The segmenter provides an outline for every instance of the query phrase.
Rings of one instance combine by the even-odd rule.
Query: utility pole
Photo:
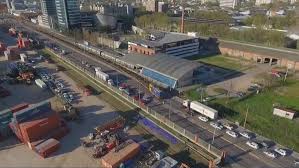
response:
[[[205,88],[201,87],[201,102],[203,102],[203,93],[204,89]]]
[[[287,70],[284,77],[284,82],[285,82],[288,74],[289,68],[287,66]]]
[[[170,117],[171,105],[171,98],[169,101],[169,105],[168,118],[170,121]]]
[[[140,93],[140,82],[138,80],[138,95],[139,105],[140,107],[140,96],[141,98]]]
[[[243,126],[245,129],[247,120],[249,110],[249,106],[247,105],[246,115],[245,116],[245,120]]]
[[[213,145],[215,137],[216,129],[217,128],[214,128],[212,141],[211,144]]]

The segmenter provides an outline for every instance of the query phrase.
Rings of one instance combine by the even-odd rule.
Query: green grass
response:
[[[156,147],[154,147],[157,151],[158,149],[163,150],[167,153],[172,156],[177,160],[188,164],[192,166],[199,167],[205,167],[206,163],[207,165],[206,160],[203,159],[202,156],[199,157],[198,153],[191,151],[190,152],[186,150],[186,144],[180,143],[173,145],[168,141],[158,135],[153,136],[149,131],[140,125],[136,124],[132,127],[150,143]],[[64,72],[78,84],[83,85],[89,85],[95,88],[100,94],[96,96],[105,101],[118,110],[120,115],[124,117],[128,122],[137,114],[139,110],[131,108],[124,104],[108,93],[104,91],[98,86],[91,82],[89,77],[83,76],[72,69],[66,64],[62,62],[56,57],[46,50],[42,50],[43,54],[47,57],[51,57],[55,64],[59,65],[65,68]],[[156,122],[155,118],[149,117],[151,119]],[[178,136],[178,135],[171,130],[166,129],[170,131]],[[163,128],[167,128],[165,124]],[[87,77],[90,80],[86,80]],[[143,113],[146,115],[148,114]]]
[[[210,104],[215,107],[228,119],[234,122],[237,121],[243,125],[245,118],[247,107],[249,109],[246,127],[255,132],[259,134],[269,138],[281,144],[299,151],[299,123],[298,119],[292,120],[287,119],[276,116],[273,116],[273,104],[278,104],[281,106],[295,110],[299,112],[299,81],[294,79],[289,79],[285,85],[265,91],[257,95],[252,95],[245,99],[240,101],[236,99],[230,99],[228,102],[227,99],[220,99],[212,101]]]
[[[211,56],[201,57],[197,56],[191,57],[188,59],[199,61],[197,62],[213,65],[222,68],[231,70],[242,71],[246,70],[252,66],[247,61],[238,59],[236,58],[229,58],[228,56],[220,55],[214,55],[216,56]]]

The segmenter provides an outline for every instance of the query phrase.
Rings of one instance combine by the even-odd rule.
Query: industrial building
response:
[[[140,74],[141,75],[154,83],[167,87],[173,88],[177,88],[185,86],[192,85],[194,78],[194,71],[199,68],[201,64],[191,61],[175,57],[160,53],[155,55],[149,56],[143,54],[135,53],[129,53],[120,58],[123,63],[134,69],[138,69]]]
[[[128,42],[128,52],[130,53],[134,53],[132,52],[148,55],[153,55],[157,53],[163,53],[167,54],[171,56],[180,57],[186,57],[195,55],[199,53],[199,40],[197,37],[186,35],[188,34],[169,32],[153,32],[155,33],[150,33],[146,39],[140,39]]]
[[[299,70],[299,56],[298,52],[297,52],[290,50],[283,51],[274,49],[270,50],[262,47],[249,46],[245,44],[238,43],[238,44],[231,43],[221,42],[219,46],[219,51],[220,49],[221,54],[225,54],[230,56],[237,57],[249,60],[255,61],[258,63],[273,65],[276,65],[282,67],[286,67],[290,70],[294,71]]]

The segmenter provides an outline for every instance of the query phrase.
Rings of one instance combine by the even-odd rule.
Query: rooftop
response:
[[[179,79],[187,73],[201,66],[201,64],[196,62],[180,58],[175,57],[160,53],[152,56],[144,55],[136,53],[129,53],[122,57],[121,59],[126,62],[131,64],[136,65],[143,67],[159,72],[168,76],[175,79]]]
[[[150,32],[151,36],[153,37],[151,41],[150,38],[146,39],[140,39],[132,41],[134,43],[146,45],[152,47],[156,47],[161,46],[164,44],[166,44],[181,41],[187,40],[196,39],[196,37],[188,36],[187,34],[171,32]]]

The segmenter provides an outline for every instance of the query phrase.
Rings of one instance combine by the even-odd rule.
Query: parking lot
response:
[[[64,83],[66,88],[73,91],[76,95],[74,105],[79,109],[82,116],[83,122],[79,124],[75,122],[69,122],[68,125],[72,131],[67,136],[62,139],[60,150],[51,157],[46,159],[42,159],[36,154],[24,145],[19,145],[17,141],[13,138],[9,139],[1,144],[0,155],[1,158],[0,163],[2,166],[23,167],[98,167],[98,162],[90,157],[80,146],[80,138],[88,135],[88,133],[92,131],[95,126],[99,125],[103,122],[114,118],[119,115],[111,106],[94,96],[89,96],[87,97],[83,96],[80,90],[77,86],[76,83],[63,73],[53,73],[57,79]],[[28,90],[26,97],[16,97],[15,104],[28,98],[28,103],[34,102],[42,99],[43,97],[33,98],[41,93],[37,92],[29,92],[32,91],[22,87],[21,85],[16,85],[14,89],[21,86],[21,90]],[[55,65],[43,63],[40,65],[49,73],[55,72]],[[40,92],[42,90],[35,85],[32,85],[28,88],[33,88]],[[53,96],[49,90],[44,92],[48,92],[49,95]],[[23,87],[28,87],[25,84]],[[15,158],[18,158],[17,162]]]

